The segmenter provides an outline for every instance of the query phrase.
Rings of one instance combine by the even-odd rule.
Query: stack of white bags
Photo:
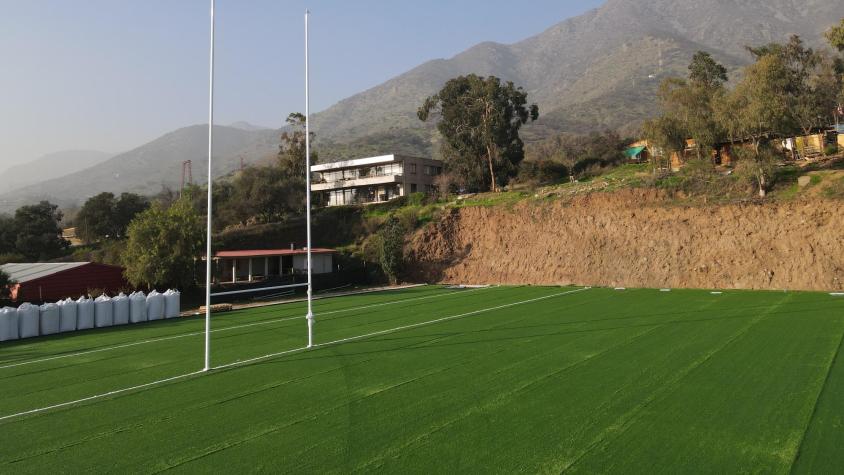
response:
[[[127,296],[122,293],[113,298],[103,295],[93,299],[82,297],[75,301],[69,298],[62,301],[37,306],[26,303],[20,305],[17,309],[10,307],[0,308],[0,342],[53,334],[138,323],[155,320],[175,318],[180,317],[180,291],[168,290],[162,294],[154,290],[147,295],[140,291]]]

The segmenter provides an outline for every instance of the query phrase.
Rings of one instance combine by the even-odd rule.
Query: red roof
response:
[[[296,255],[305,255],[308,251],[304,249],[272,249],[268,250],[240,250],[218,251],[214,256],[218,258],[236,258],[259,257],[270,257]],[[336,250],[323,248],[312,248],[312,254],[325,254],[336,253]]]

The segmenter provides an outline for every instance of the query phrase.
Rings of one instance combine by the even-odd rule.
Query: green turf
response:
[[[293,472],[542,473],[764,472],[835,473],[844,463],[844,358],[838,355],[844,333],[844,299],[816,293],[671,291],[512,287],[469,290],[423,287],[315,301],[317,344],[376,332],[373,336],[279,356],[74,405],[0,421],[0,473],[96,472]],[[202,366],[203,319],[192,318],[0,344],[0,417],[196,371]],[[304,307],[300,303],[215,315],[212,342],[215,367],[305,345]],[[457,317],[428,325],[414,325],[446,317]]]

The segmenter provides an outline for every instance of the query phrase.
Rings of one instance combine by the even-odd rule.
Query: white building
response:
[[[273,278],[306,273],[307,269],[307,251],[303,249],[269,249],[267,250],[239,250],[219,251],[214,256],[217,270],[214,276],[214,281],[225,283],[250,282],[265,280]],[[334,271],[333,255],[337,252],[332,249],[312,248],[312,254],[313,274],[326,274]]]
[[[418,192],[431,193],[435,190],[434,178],[442,172],[443,163],[437,160],[392,154],[382,156],[343,161],[311,166],[314,177],[311,190],[315,193],[321,193],[327,206],[380,203],[388,201],[394,198]]]

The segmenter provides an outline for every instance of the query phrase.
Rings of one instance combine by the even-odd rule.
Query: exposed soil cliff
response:
[[[671,206],[657,193],[639,190],[626,190],[615,194],[597,193],[575,198],[570,202],[524,202],[512,207],[470,207],[452,210],[414,235],[407,248],[413,279],[442,282],[522,284],[568,284],[639,287],[840,290],[844,289],[844,209],[841,202],[820,200],[777,203],[689,207]]]

